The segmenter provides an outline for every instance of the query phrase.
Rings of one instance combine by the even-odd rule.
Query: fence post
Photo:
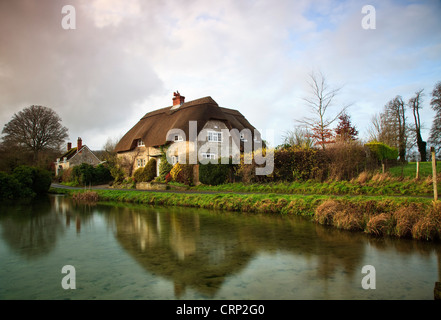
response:
[[[416,178],[418,181],[419,177],[419,169],[420,165],[419,167],[420,162],[418,160],[416,163]]]
[[[437,201],[438,199],[437,186],[436,167],[436,166],[435,148],[431,147],[432,161],[432,177],[433,181],[434,197],[434,201]]]

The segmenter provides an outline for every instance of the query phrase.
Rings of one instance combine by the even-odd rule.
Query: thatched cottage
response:
[[[185,97],[175,91],[172,105],[145,114],[122,138],[116,146],[115,150],[119,158],[129,165],[129,174],[133,173],[137,168],[145,166],[151,158],[156,158],[158,170],[161,156],[161,147],[169,148],[173,145],[174,149],[170,162],[174,163],[178,161],[182,163],[182,159],[194,164],[203,160],[215,160],[224,155],[223,147],[227,146],[229,152],[235,148],[243,150],[245,141],[260,142],[260,135],[242,114],[236,110],[220,107],[210,96],[191,101],[185,103]],[[231,136],[231,132],[237,132],[239,138],[235,139]],[[196,162],[192,162],[192,155],[197,157]]]
[[[95,166],[101,163],[103,163],[87,146],[82,144],[82,139],[79,137],[77,140],[77,147],[72,147],[72,143],[68,142],[67,146],[67,150],[61,157],[56,159],[55,166],[55,173],[57,177],[62,171],[72,167],[86,163]]]

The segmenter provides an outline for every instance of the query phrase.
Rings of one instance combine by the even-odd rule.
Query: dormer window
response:
[[[183,141],[183,140],[182,136],[181,136],[177,134],[175,135],[174,136],[174,141],[176,142]]]
[[[138,147],[145,146],[144,142],[140,139],[137,140],[137,145]]]

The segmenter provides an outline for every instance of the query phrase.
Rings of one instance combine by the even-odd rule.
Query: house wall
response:
[[[212,153],[216,154],[216,159],[233,155],[235,150],[239,151],[240,145],[235,144],[233,139],[228,133],[226,136],[225,131],[231,132],[223,121],[213,120],[209,120],[202,129],[208,132],[222,132],[222,142],[208,142],[207,136],[204,141],[198,141],[198,149],[199,151],[198,158],[200,162],[201,153]],[[224,150],[221,149],[224,148]]]
[[[222,142],[208,142],[207,137],[200,135],[199,137],[205,139],[201,141],[198,140],[196,144],[192,141],[179,141],[173,143],[170,147],[170,155],[177,157],[181,156],[185,156],[186,160],[185,162],[194,164],[196,160],[201,161],[201,153],[212,153],[216,155],[216,159],[212,159],[214,161],[224,155],[228,157],[229,155],[234,154],[233,150],[238,150],[240,146],[235,145],[232,138],[228,135],[226,137],[224,131],[222,138]],[[159,174],[159,157],[161,156],[161,152],[160,148],[142,146],[138,146],[130,151],[119,153],[117,155],[123,168],[128,176],[132,176],[137,169],[146,165],[151,158],[155,158],[157,161],[157,174]],[[215,120],[210,120],[204,125],[203,129],[207,134],[209,131],[216,132],[222,132],[222,130],[229,130],[225,123],[223,121]],[[194,156],[199,151],[197,158],[190,159],[188,156],[192,152]],[[222,154],[222,148],[225,142],[228,142],[227,149],[226,148]],[[138,160],[142,161],[139,166]],[[187,140],[190,138],[186,137]]]
[[[80,165],[83,163],[86,163],[94,166],[99,164],[101,161],[86,147],[79,151],[81,152],[75,154],[70,160],[69,158],[69,166],[73,166]]]
[[[151,147],[139,146],[134,149],[127,152],[119,153],[117,155],[119,161],[121,166],[128,176],[132,176],[135,171],[139,168],[145,166],[151,158],[159,159],[157,158],[161,155],[161,151],[159,148]],[[142,165],[138,167],[138,161],[139,160]],[[158,167],[159,163],[157,160],[157,173],[158,171]]]
[[[80,153],[75,153],[70,159],[64,158],[58,159],[55,163],[55,174],[58,176],[61,172],[70,168],[74,166],[81,165],[82,163],[86,163],[95,166],[102,162],[92,153],[88,147],[84,147]]]
[[[57,159],[57,162],[55,164],[55,175],[57,176],[63,171],[68,169],[69,167],[69,163],[67,160],[66,162],[62,159]]]

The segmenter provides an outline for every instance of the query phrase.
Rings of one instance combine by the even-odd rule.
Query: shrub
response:
[[[20,193],[24,196],[34,196],[34,194],[41,194],[45,193],[49,190],[51,183],[51,173],[45,170],[39,168],[31,167],[23,165],[18,167],[13,170],[12,176],[17,179],[17,180],[22,187],[22,189]]]
[[[96,167],[86,163],[82,163],[81,165],[75,166],[72,169],[70,177],[70,182],[74,182],[81,185],[87,185],[91,184],[94,185],[98,184],[107,183],[112,180],[112,176],[111,172],[108,167],[101,164]]]
[[[294,165],[294,161],[293,148],[287,147],[288,148],[279,149],[275,150],[274,157],[274,164],[273,179],[276,181],[293,181],[295,177],[293,173]]]
[[[327,169],[329,160],[327,155],[324,151],[310,148],[285,146],[275,150],[274,159],[274,170],[271,176],[274,181],[305,181],[311,179],[324,180],[327,175]]]
[[[52,181],[51,173],[47,171],[40,168],[34,168],[33,175],[33,182],[32,187],[33,191],[37,194],[42,194],[46,193],[49,189]]]
[[[368,148],[370,156],[368,160],[378,166],[378,164],[386,164],[389,162],[395,162],[398,157],[398,150],[383,143],[375,141],[373,141],[364,145]]]
[[[294,161],[295,165],[293,169],[293,174],[296,180],[303,181],[311,179],[323,180],[327,175],[327,168],[329,160],[327,154],[322,150],[312,149],[298,148],[299,147],[293,149]]]
[[[159,178],[162,180],[166,180],[166,175],[172,170],[173,166],[173,165],[168,162],[167,159],[166,154],[164,150],[162,150],[162,154],[160,159],[159,168]]]
[[[21,184],[18,181],[15,177],[4,172],[0,172],[0,199],[12,199],[16,198],[20,196],[20,192],[22,188]]]
[[[180,166],[180,170],[175,179],[176,182],[182,183],[188,185],[192,185],[193,183],[193,170],[194,166],[190,164],[181,164]]]
[[[25,197],[31,197],[35,196],[35,194],[32,189],[33,183],[33,168],[28,166],[23,165],[18,167],[17,167],[13,170],[12,175],[18,182],[20,184],[21,188],[21,195]]]
[[[328,178],[335,180],[350,180],[358,176],[360,172],[364,171],[366,167],[366,150],[364,146],[354,141],[350,142],[340,142],[329,146],[325,151],[329,160],[329,174]]]
[[[208,185],[219,185],[225,183],[229,177],[231,168],[232,168],[230,164],[222,164],[220,160],[217,161],[219,162],[215,164],[210,162],[206,164],[199,164],[199,179],[201,183]]]
[[[177,180],[178,175],[182,169],[182,165],[180,163],[176,163],[173,167],[170,172],[171,177],[173,181],[177,181]]]
[[[62,171],[60,179],[61,179],[61,182],[68,182],[72,181],[72,173],[73,167],[70,167],[70,168],[63,170]]]
[[[125,177],[125,173],[123,169],[117,164],[113,166],[111,166],[110,171],[110,173],[113,178],[114,182],[118,183],[122,183],[124,181]]]
[[[157,164],[156,159],[152,158],[151,158],[144,169],[145,173],[146,181],[150,181],[154,179],[156,176],[156,170]]]
[[[91,184],[94,180],[94,170],[93,166],[86,163],[82,163],[81,165],[75,166],[73,167],[72,171],[72,175],[71,177],[73,181],[74,182],[81,185],[87,185]]]
[[[256,175],[256,169],[264,165],[258,165],[254,160],[254,154],[241,154],[240,159],[240,163],[237,165],[230,165],[231,173],[233,173],[244,183],[253,183],[264,182],[268,180],[268,177],[263,175]]]
[[[148,162],[146,166],[141,168],[137,169],[134,174],[134,178],[136,182],[149,182],[153,180],[156,176],[156,160],[152,157]]]
[[[133,176],[135,181],[138,182],[142,182],[144,178],[143,179],[144,173],[144,167],[143,167],[136,169]]]
[[[94,183],[101,184],[109,183],[109,182],[113,180],[110,170],[106,165],[100,164],[99,165],[95,167],[94,178]]]

